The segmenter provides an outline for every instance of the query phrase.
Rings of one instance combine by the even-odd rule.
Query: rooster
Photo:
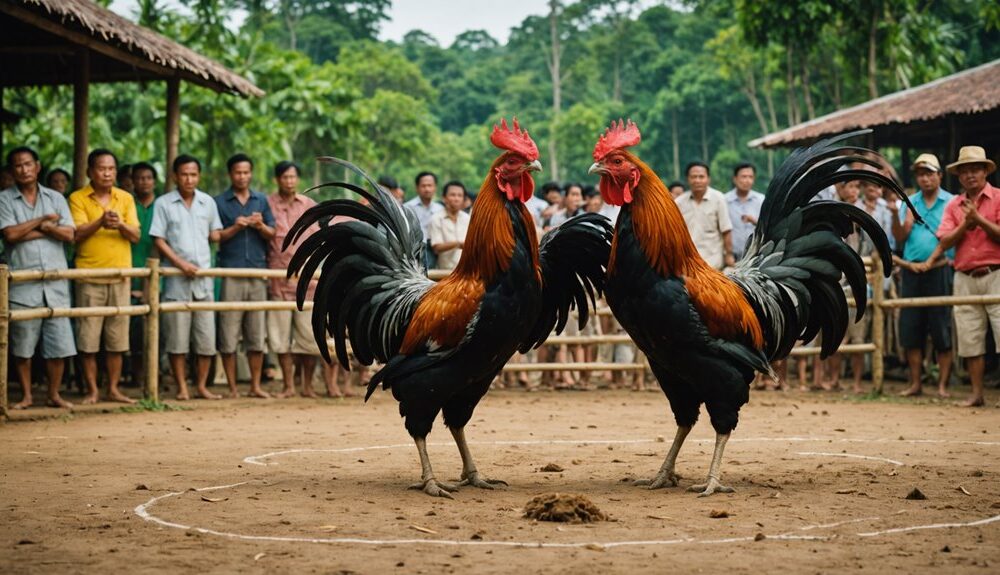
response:
[[[822,332],[822,357],[834,353],[844,338],[849,320],[847,299],[838,281],[845,276],[857,307],[856,322],[865,311],[867,296],[865,267],[860,257],[842,241],[858,226],[873,239],[887,276],[891,265],[889,243],[880,225],[863,210],[844,202],[809,201],[822,189],[839,182],[860,179],[876,182],[908,201],[896,183],[877,172],[850,167],[857,162],[879,167],[876,161],[857,154],[878,155],[862,148],[836,145],[852,133],[794,151],[780,167],[767,192],[758,223],[743,259],[728,273],[717,272],[700,257],[678,208],[657,174],[626,148],[639,144],[641,136],[635,123],[614,122],[595,145],[590,173],[600,174],[600,192],[607,203],[623,206],[615,228],[605,285],[606,300],[617,319],[648,358],[651,370],[667,397],[679,430],[656,477],[635,482],[653,489],[677,484],[676,458],[704,403],[717,436],[707,482],[688,488],[704,496],[734,490],[720,483],[721,463],[726,442],[737,425],[740,408],[749,401],[749,386],[757,371],[770,373],[769,362],[787,357],[797,339],[809,340]]]
[[[503,152],[492,164],[475,201],[460,261],[451,274],[435,284],[427,278],[422,262],[422,233],[415,215],[398,203],[354,164],[334,158],[325,159],[354,171],[371,186],[371,191],[343,182],[323,184],[352,190],[367,201],[367,206],[351,200],[329,200],[305,212],[285,240],[286,248],[315,222],[338,216],[355,219],[325,227],[304,241],[289,264],[288,275],[299,274],[298,305],[302,307],[310,279],[319,267],[322,271],[315,294],[312,320],[315,337],[326,360],[330,361],[326,338],[332,334],[338,361],[349,370],[346,339],[360,364],[369,365],[376,359],[385,366],[370,379],[365,401],[379,385],[391,390],[418,451],[422,471],[420,482],[412,486],[432,496],[447,497],[462,484],[490,490],[506,482],[484,478],[477,470],[463,431],[477,404],[515,350],[526,350],[543,343],[554,328],[560,332],[569,319],[571,308],[579,308],[579,326],[584,326],[603,284],[612,231],[606,217],[591,213],[570,219],[538,243],[533,219],[523,203],[533,195],[534,182],[530,173],[541,169],[536,144],[515,120],[511,129],[504,120],[492,130],[491,143]],[[426,448],[426,438],[439,411],[454,438],[462,460],[461,482],[452,485],[435,479]]]

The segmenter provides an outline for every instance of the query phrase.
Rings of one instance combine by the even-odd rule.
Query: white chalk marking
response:
[[[990,517],[968,522],[935,524],[905,527],[856,534],[860,537],[872,537],[921,530],[958,528],[965,527],[973,527],[990,524],[995,522],[1000,521],[1000,515]]]
[[[848,458],[852,458],[865,460],[880,461],[892,464],[898,466],[904,466],[905,464],[899,461],[880,457],[846,453],[813,452],[794,452],[798,455],[811,456],[822,456]]]

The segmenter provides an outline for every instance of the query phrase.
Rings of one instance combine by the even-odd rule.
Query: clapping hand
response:
[[[121,226],[122,222],[120,216],[116,211],[112,210],[108,210],[102,215],[103,221],[103,228],[115,230]]]
[[[965,216],[965,227],[970,230],[976,228],[982,219],[982,217],[977,210],[975,204],[969,200],[966,199],[962,201],[961,208]]]

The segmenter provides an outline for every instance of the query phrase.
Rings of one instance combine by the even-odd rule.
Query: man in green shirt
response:
[[[138,219],[140,226],[140,240],[132,246],[132,267],[137,268],[146,267],[146,259],[157,256],[149,232],[153,214],[153,205],[156,198],[155,190],[157,174],[155,168],[149,163],[141,162],[132,166],[131,176]],[[145,326],[145,316],[132,316],[130,327],[130,370],[133,383],[143,384],[145,375],[143,358],[144,348],[143,342]],[[131,288],[132,304],[146,303],[143,289],[145,279],[134,277]]]

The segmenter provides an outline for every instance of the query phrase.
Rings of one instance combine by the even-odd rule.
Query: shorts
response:
[[[899,338],[904,349],[923,349],[929,334],[937,351],[950,351],[952,347],[952,312],[950,306],[935,306],[931,307],[903,308],[900,310],[899,329]],[[905,269],[901,269],[901,298],[944,296],[952,294],[953,272],[949,266],[943,266],[920,274],[914,273]]]
[[[62,317],[11,322],[9,328],[9,339],[12,355],[17,358],[28,359],[33,358],[40,339],[41,341],[41,356],[46,359],[57,359],[75,356],[77,352],[74,342],[72,325],[69,318]],[[32,306],[26,306],[10,301],[10,310],[36,309]]]
[[[231,354],[236,352],[241,332],[244,350],[248,352],[262,352],[265,348],[265,311],[227,311],[219,313],[219,340],[218,349],[220,353]],[[267,301],[267,280],[256,278],[222,278],[221,301]]]
[[[194,312],[176,312],[162,313],[161,318],[162,329],[165,335],[164,351],[171,355],[187,354],[192,351],[199,356],[212,356],[216,354],[216,343],[215,312],[209,311],[198,311]],[[188,301],[214,301],[211,292],[205,298],[194,298]],[[163,301],[181,301],[165,299]]]
[[[270,351],[279,355],[288,353],[319,356],[320,350],[313,335],[311,320],[312,311],[289,310],[267,311],[267,338]]]
[[[77,339],[77,346],[80,352],[90,354],[97,353],[101,350],[102,338],[105,351],[116,353],[128,352],[129,348],[129,316],[119,315],[106,317],[82,317],[77,319],[78,330]],[[130,306],[130,285],[128,281],[118,281],[114,283],[94,283],[76,282],[76,307],[117,306]]]
[[[872,313],[865,313],[860,321],[855,322],[852,310],[847,331],[845,337],[844,343],[851,344],[861,344],[868,343],[869,339],[868,336],[872,321]]]
[[[1000,304],[980,305],[956,305],[954,312],[958,343],[958,356],[963,357],[977,357],[985,354],[986,348],[987,324],[991,325],[997,347],[996,351],[1000,353]],[[1000,293],[1000,269],[977,278],[961,272],[956,273],[954,279],[954,296],[974,295],[994,295]]]

